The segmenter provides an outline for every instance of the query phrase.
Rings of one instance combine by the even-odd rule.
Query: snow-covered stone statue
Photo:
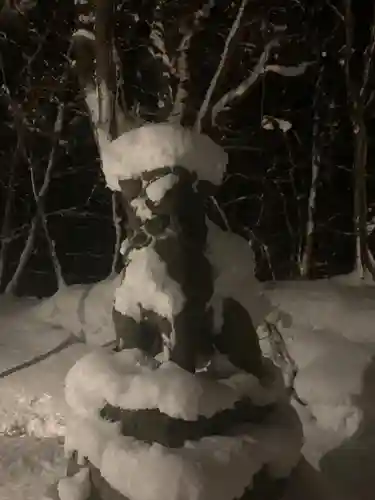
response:
[[[122,247],[125,265],[122,282],[115,294],[113,315],[117,335],[115,352],[96,351],[84,357],[68,373],[66,381],[66,399],[71,411],[67,425],[65,447],[70,459],[66,478],[62,478],[51,493],[51,498],[65,500],[194,500],[273,499],[280,498],[285,481],[299,461],[302,437],[299,421],[289,404],[280,374],[271,362],[262,356],[256,329],[263,319],[262,301],[254,276],[253,257],[248,243],[236,235],[223,231],[207,218],[204,201],[222,181],[227,161],[226,153],[206,136],[169,124],[154,124],[141,127],[118,137],[103,154],[103,167],[109,187],[120,191],[128,219],[127,238]]]

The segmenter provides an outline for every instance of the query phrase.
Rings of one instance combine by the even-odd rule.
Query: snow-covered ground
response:
[[[295,382],[297,393],[306,406],[295,403],[304,425],[306,443],[303,450],[306,459],[295,473],[286,500],[370,500],[375,489],[375,467],[372,459],[375,452],[375,287],[358,285],[345,278],[312,282],[287,282],[267,285],[267,295],[289,318],[282,330],[286,344],[299,369]],[[114,335],[111,319],[111,301],[118,281],[106,281],[94,286],[77,286],[62,290],[53,298],[43,301],[24,299],[20,301],[0,296],[0,500],[41,500],[47,484],[64,473],[64,460],[62,448],[66,407],[63,397],[64,378],[69,368],[90,348],[74,339],[85,339],[89,344],[100,345],[112,340]]]

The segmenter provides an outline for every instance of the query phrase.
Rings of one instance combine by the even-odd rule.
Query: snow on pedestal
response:
[[[103,153],[103,170],[107,184],[112,190],[121,190],[119,181],[127,179],[140,178],[146,172],[152,172],[159,168],[180,166],[192,173],[196,173],[201,180],[205,180],[217,185],[221,184],[227,162],[227,154],[214,142],[208,136],[191,131],[178,125],[161,123],[157,124],[148,124],[130,131],[108,144]]]
[[[253,255],[247,241],[222,230],[207,219],[204,200],[222,180],[227,162],[227,154],[208,137],[168,124],[145,126],[125,134],[110,144],[102,156],[104,173],[109,187],[121,191],[123,207],[127,215],[127,241],[122,247],[125,267],[122,281],[115,294],[113,316],[116,333],[116,351],[109,353],[97,350],[80,360],[67,375],[65,395],[72,414],[67,425],[65,448],[70,457],[68,475],[75,479],[70,482],[63,478],[56,491],[65,491],[82,483],[82,500],[190,500],[275,499],[280,497],[281,486],[299,461],[302,444],[301,425],[287,399],[280,372],[261,353],[256,329],[269,312],[267,303],[259,292],[254,275]],[[78,476],[82,467],[89,470],[90,488]]]

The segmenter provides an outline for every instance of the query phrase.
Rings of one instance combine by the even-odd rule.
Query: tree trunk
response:
[[[368,245],[367,222],[368,205],[367,200],[367,175],[366,171],[368,158],[367,130],[365,116],[366,99],[369,74],[375,42],[375,32],[373,28],[369,45],[363,56],[363,74],[359,85],[356,80],[357,76],[352,75],[351,66],[353,51],[353,42],[354,24],[351,0],[345,0],[345,12],[344,16],[346,40],[345,55],[345,73],[348,96],[348,104],[350,111],[353,130],[354,144],[353,172],[354,182],[354,223],[356,242],[356,270],[362,280],[365,276],[368,271],[375,281],[375,266]],[[375,6],[374,8],[374,23],[375,21]]]

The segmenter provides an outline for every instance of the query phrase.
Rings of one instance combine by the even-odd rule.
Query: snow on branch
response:
[[[73,33],[73,37],[83,37],[89,39],[87,40],[95,41],[95,35],[91,32],[86,29],[82,28],[80,28]]]
[[[256,406],[266,406],[280,401],[284,395],[284,387],[276,369],[271,363],[265,364],[269,381],[262,383],[253,375],[245,372],[235,371],[227,378],[215,379],[193,374],[183,369],[173,362],[169,361],[157,366],[151,358],[147,358],[141,351],[134,349],[112,354],[98,350],[83,357],[73,366],[66,377],[65,386],[66,401],[73,412],[84,417],[94,416],[104,402],[120,408],[129,410],[156,409],[172,418],[177,418],[187,421],[196,421],[202,416],[210,418],[224,410],[231,409],[241,400],[248,397]],[[93,396],[88,397],[86,384],[86,380],[92,380]],[[220,363],[220,355],[214,363]]]
[[[299,64],[295,66],[284,66],[275,64],[267,65],[264,69],[265,72],[273,72],[286,77],[294,77],[299,76],[305,73],[306,69],[314,63],[306,61]]]
[[[172,106],[173,96],[171,81],[171,76],[175,75],[175,68],[169,55],[165,41],[165,32],[163,20],[159,8],[156,13],[157,19],[152,22],[150,36],[149,36],[151,44],[148,48],[149,53],[151,54],[156,64],[158,78],[158,82],[156,86],[156,93],[158,97],[158,108],[161,110],[163,118],[166,110],[170,110]]]
[[[181,122],[181,121],[185,107],[185,101],[188,95],[186,90],[185,85],[189,80],[190,76],[189,72],[188,57],[188,52],[193,34],[193,29],[188,33],[190,34],[185,35],[178,49],[179,53],[176,64],[176,75],[178,79],[178,83],[173,104],[172,110],[170,114],[169,120],[173,122]]]
[[[199,132],[201,131],[202,121],[207,112],[213,95],[226,62],[229,52],[231,45],[233,39],[237,33],[240,27],[242,18],[246,7],[250,0],[242,0],[235,19],[231,27],[230,31],[226,40],[219,64],[215,73],[208,88],[206,95],[202,104],[198,112],[196,121],[195,126],[196,131]]]
[[[266,70],[266,64],[269,58],[272,48],[279,45],[278,40],[272,40],[267,43],[253,70],[249,76],[234,89],[231,90],[227,93],[213,106],[211,114],[212,124],[215,124],[217,115],[227,107],[230,103],[238,98],[242,97]]]
[[[364,59],[364,63],[363,78],[362,85],[360,91],[360,96],[364,98],[364,103],[368,105],[367,97],[371,87],[369,84],[370,80],[371,70],[373,66],[375,54],[375,5],[373,5],[372,22],[370,30],[370,39],[368,44],[365,50],[363,55]]]

